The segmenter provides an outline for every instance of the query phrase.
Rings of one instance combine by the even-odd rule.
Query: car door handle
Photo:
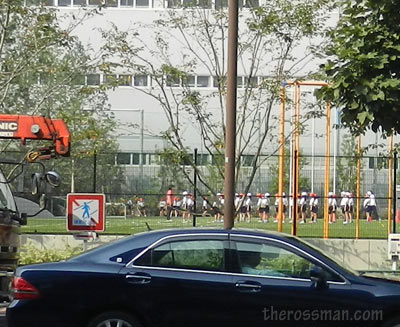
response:
[[[127,274],[125,277],[128,283],[135,284],[147,284],[151,282],[151,276],[147,274]]]
[[[235,283],[235,287],[240,291],[245,292],[260,292],[261,290],[261,284],[254,282],[239,281]]]

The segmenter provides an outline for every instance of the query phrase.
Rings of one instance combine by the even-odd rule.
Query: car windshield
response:
[[[0,209],[2,209],[7,208],[11,210],[16,211],[16,208],[13,196],[8,184],[7,185],[6,180],[2,172],[0,170]]]

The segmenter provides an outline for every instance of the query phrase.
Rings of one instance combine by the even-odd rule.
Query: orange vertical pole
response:
[[[393,151],[393,135],[390,135],[389,140],[389,149],[388,170],[388,200],[387,207],[388,205],[387,212],[387,226],[388,234],[392,233],[391,232],[391,225],[392,211],[393,191],[392,193],[393,188],[392,184],[393,176],[393,159],[392,155]]]
[[[299,91],[299,87],[296,82],[293,86],[294,93],[293,96],[294,113],[293,111],[293,124],[294,128],[292,138],[292,197],[293,201],[292,212],[292,219],[291,234],[296,236],[297,232],[297,205],[298,183],[298,170],[297,166],[298,162],[298,138],[299,128],[298,105]]]
[[[300,122],[300,85],[296,84],[296,112],[296,150],[297,154],[296,161],[296,194],[299,194],[299,161],[300,153],[299,138],[300,132],[299,134]]]
[[[357,156],[356,177],[356,229],[355,234],[356,232],[355,238],[358,239],[359,237],[360,214],[360,186],[361,180],[360,176],[361,168],[361,135],[358,136],[357,149]]]
[[[283,198],[284,176],[284,133],[285,111],[285,87],[282,85],[280,89],[280,134],[279,147],[280,145],[279,152],[279,160],[278,191],[279,197],[278,214],[278,232],[282,232],[283,210]]]
[[[325,167],[324,190],[324,210],[323,238],[326,239],[328,238],[329,230],[328,225],[329,227],[328,216],[328,195],[330,184],[330,115],[331,107],[330,103],[327,103],[326,108],[326,114],[325,149]]]

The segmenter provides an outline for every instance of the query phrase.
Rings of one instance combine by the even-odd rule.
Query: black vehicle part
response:
[[[96,317],[89,323],[88,327],[143,327],[137,320],[137,319],[127,313],[115,311],[110,311],[112,312],[107,312],[100,315]]]
[[[400,327],[400,317],[396,317],[394,318],[389,320],[385,322],[380,326],[382,327]]]

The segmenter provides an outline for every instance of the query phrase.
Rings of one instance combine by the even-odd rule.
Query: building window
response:
[[[132,156],[132,164],[135,165],[139,165],[140,163],[140,153],[133,153]]]
[[[228,8],[228,0],[215,0],[215,8],[217,9]]]
[[[136,0],[136,7],[149,7],[149,0]]]
[[[27,6],[54,6],[54,0],[26,0],[26,2],[25,2]]]
[[[196,80],[195,76],[191,75],[187,76],[187,77],[185,81],[187,85],[187,86],[191,87],[195,87],[195,78]]]
[[[118,79],[120,87],[121,86],[132,86],[132,76],[130,75],[119,75]]]
[[[87,77],[87,85],[100,85],[100,75],[98,74],[88,74]]]
[[[117,164],[124,165],[130,165],[131,163],[131,154],[129,153],[118,153],[116,158]]]
[[[209,87],[209,76],[197,76],[197,87]]]
[[[259,7],[259,0],[246,0],[245,3],[244,7],[249,8],[254,8]]]
[[[252,77],[246,77],[246,86],[254,88],[257,87],[258,83],[258,78],[254,76]]]
[[[375,158],[373,157],[369,157],[369,169],[374,169],[375,167]]]
[[[147,75],[135,75],[134,78],[134,86],[143,87],[147,87],[148,85],[148,79]]]
[[[226,77],[224,76],[214,76],[213,79],[213,87],[219,88],[218,87],[219,85],[221,89],[224,88],[225,88],[226,84]]]
[[[377,160],[377,168],[380,169],[388,169],[388,162],[387,158],[383,157],[378,157]]]
[[[132,7],[133,5],[133,0],[120,0],[120,6],[123,7]]]
[[[64,7],[67,6],[71,6],[71,0],[58,0],[58,6]]]
[[[115,83],[119,80],[118,79],[117,75],[113,74],[108,74],[110,75],[104,75],[103,78],[103,82],[106,83]]]
[[[166,79],[166,86],[171,87],[179,87],[180,85],[180,80],[179,78],[175,78],[171,76],[167,76]]]
[[[73,0],[73,5],[76,6],[85,6],[87,4],[87,0]],[[64,1],[66,0],[62,0]]]
[[[208,162],[209,155],[207,154],[198,154],[197,157],[197,163],[199,166],[203,166],[208,165],[209,161]]]
[[[241,76],[237,76],[237,88],[242,88],[243,86],[243,77]]]
[[[189,8],[193,7],[208,8],[212,8],[212,1],[210,0],[167,0],[167,8]]]
[[[253,163],[253,161],[255,158],[255,156],[253,155],[243,155],[242,158],[242,165],[245,167],[251,167]]]
[[[105,0],[105,5],[108,7],[118,7],[118,0]]]
[[[85,76],[83,75],[77,75],[73,77],[72,82],[75,85],[85,85]]]

